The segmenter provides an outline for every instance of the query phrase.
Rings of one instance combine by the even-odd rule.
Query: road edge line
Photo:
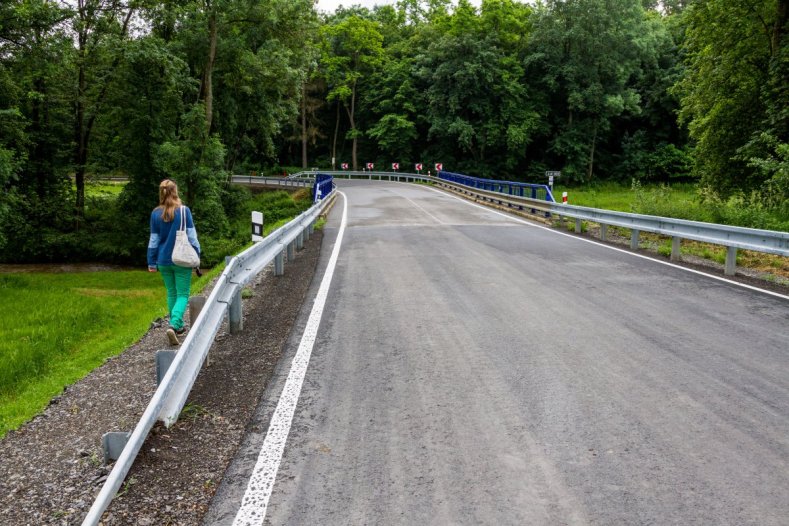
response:
[[[333,277],[347,223],[347,198],[344,193],[337,191],[343,198],[343,214],[337,238],[309,316],[299,347],[292,361],[290,370],[272,418],[257,461],[251,475],[244,495],[233,522],[233,526],[263,525],[268,505],[291,426],[313,348]]]

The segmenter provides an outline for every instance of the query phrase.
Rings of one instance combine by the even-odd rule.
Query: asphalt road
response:
[[[640,524],[789,525],[789,301],[526,224],[419,185],[355,182],[340,184],[347,199],[348,217],[326,305],[265,516],[267,524],[492,524]],[[229,525],[239,505],[290,364],[286,359],[260,406],[260,421],[234,464],[206,522]],[[326,226],[321,266],[327,266],[343,207],[339,201]],[[300,332],[291,338],[291,358],[301,338]],[[311,302],[304,309],[301,327],[306,326]]]

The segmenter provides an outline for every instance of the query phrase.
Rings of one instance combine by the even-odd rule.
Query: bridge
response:
[[[218,492],[206,521],[212,524],[302,524],[785,524],[789,511],[789,301],[785,296],[773,295],[557,231],[473,203],[429,187],[385,182],[339,181],[340,197],[328,219],[320,264],[302,321],[305,337],[286,351],[287,373],[268,391],[274,411],[263,420],[269,431],[247,441]]]

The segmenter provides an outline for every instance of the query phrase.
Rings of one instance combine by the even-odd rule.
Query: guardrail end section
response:
[[[131,432],[107,432],[102,437],[102,448],[104,456],[104,464],[107,464],[118,459],[126,445],[131,435]]]
[[[156,352],[156,372],[157,386],[160,385],[167,371],[174,360],[177,352],[176,350],[160,350]]]

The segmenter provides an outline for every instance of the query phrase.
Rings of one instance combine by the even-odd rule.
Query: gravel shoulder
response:
[[[278,361],[309,288],[320,253],[322,231],[317,231],[286,267],[285,276],[274,277],[271,267],[262,272],[251,286],[252,296],[244,300],[244,331],[231,335],[222,327],[210,352],[209,363],[202,369],[179,421],[168,429],[158,423],[150,433],[121,490],[103,517],[103,524],[168,525],[199,525],[232,457],[244,435],[258,401]],[[164,322],[157,321],[141,340],[65,390],[38,416],[0,440],[0,525],[81,524],[112,466],[102,465],[101,436],[108,431],[132,431],[155,391],[155,351],[167,348]]]

